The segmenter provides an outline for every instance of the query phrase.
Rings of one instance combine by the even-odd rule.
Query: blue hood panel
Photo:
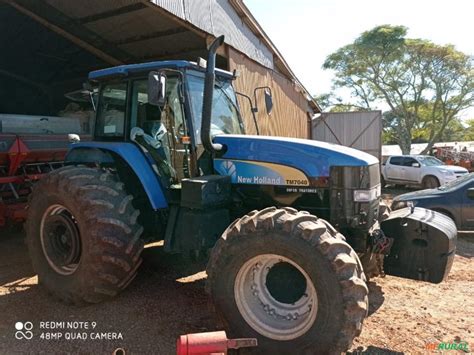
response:
[[[378,163],[378,159],[373,156],[361,151],[343,146],[318,141],[292,138],[259,136],[237,135],[223,135],[214,137],[214,142],[225,145],[227,149],[222,159],[255,161],[279,164],[292,167],[302,171],[309,177],[325,177],[329,176],[329,168],[332,166],[368,166]]]
[[[406,193],[399,195],[394,198],[394,201],[409,201],[413,199],[428,198],[442,197],[443,194],[441,190],[435,189],[426,189],[422,190],[411,192]]]

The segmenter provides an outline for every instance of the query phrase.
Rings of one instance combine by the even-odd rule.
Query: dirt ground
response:
[[[124,293],[110,302],[86,307],[66,306],[52,299],[38,283],[30,264],[24,243],[23,233],[12,233],[0,230],[0,354],[39,353],[43,354],[64,353],[97,354],[110,354],[118,347],[124,348],[127,354],[175,354],[175,341],[180,334],[217,330],[217,318],[210,308],[204,289],[205,280],[204,265],[184,266],[180,259],[163,254],[160,247],[147,248],[144,255],[145,261],[136,279]],[[369,315],[365,322],[361,336],[356,339],[349,354],[427,354],[426,345],[457,341],[468,342],[470,349],[474,348],[474,236],[464,235],[459,238],[454,265],[447,281],[438,285],[424,283],[392,277],[378,278],[369,283]],[[48,329],[55,325],[47,322],[88,322],[89,329]],[[16,322],[32,322],[33,339],[27,340],[15,328]],[[89,339],[65,339],[68,334],[86,333]],[[94,337],[102,337],[101,333],[114,333],[119,339],[90,339]],[[59,333],[63,335],[61,339],[45,339]],[[76,326],[80,323],[70,323],[66,326]],[[26,333],[25,327],[21,332]]]

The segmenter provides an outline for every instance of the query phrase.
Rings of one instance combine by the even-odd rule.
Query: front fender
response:
[[[75,143],[71,144],[67,155],[65,159],[66,163],[84,164],[91,163],[102,163],[113,164],[116,158],[114,155],[119,157],[131,168],[138,178],[144,190],[147,195],[152,208],[156,210],[169,207],[158,177],[152,168],[150,163],[138,147],[131,143],[105,142],[85,142],[83,143]]]

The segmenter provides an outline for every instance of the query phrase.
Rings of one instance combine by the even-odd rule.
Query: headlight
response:
[[[456,174],[453,171],[444,169],[440,169],[440,172],[445,175],[450,176],[452,176]]]
[[[372,201],[380,197],[381,193],[381,188],[379,184],[378,186],[368,190],[354,190],[354,201],[357,202],[367,202]]]

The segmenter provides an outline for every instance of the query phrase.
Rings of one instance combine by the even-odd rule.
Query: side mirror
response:
[[[160,72],[153,71],[148,74],[148,103],[155,106],[162,106],[165,104],[166,96],[165,98],[166,92],[166,77],[164,73]]]
[[[254,90],[254,105],[252,109],[253,112],[258,112],[257,101],[257,93],[260,89],[264,91],[264,97],[267,114],[270,115],[273,107],[273,103],[272,96],[271,88],[267,86],[264,86],[260,87],[256,87]]]
[[[265,104],[267,113],[269,115],[271,114],[273,106],[273,102],[271,90],[270,88],[265,88],[264,93]]]
[[[77,134],[68,134],[68,141],[71,143],[77,143],[81,141],[80,136]]]
[[[473,199],[474,201],[474,188],[469,188],[467,191],[467,196],[469,199]]]
[[[420,163],[414,162],[416,163],[412,163],[412,167],[420,168],[418,167],[420,167]]]

